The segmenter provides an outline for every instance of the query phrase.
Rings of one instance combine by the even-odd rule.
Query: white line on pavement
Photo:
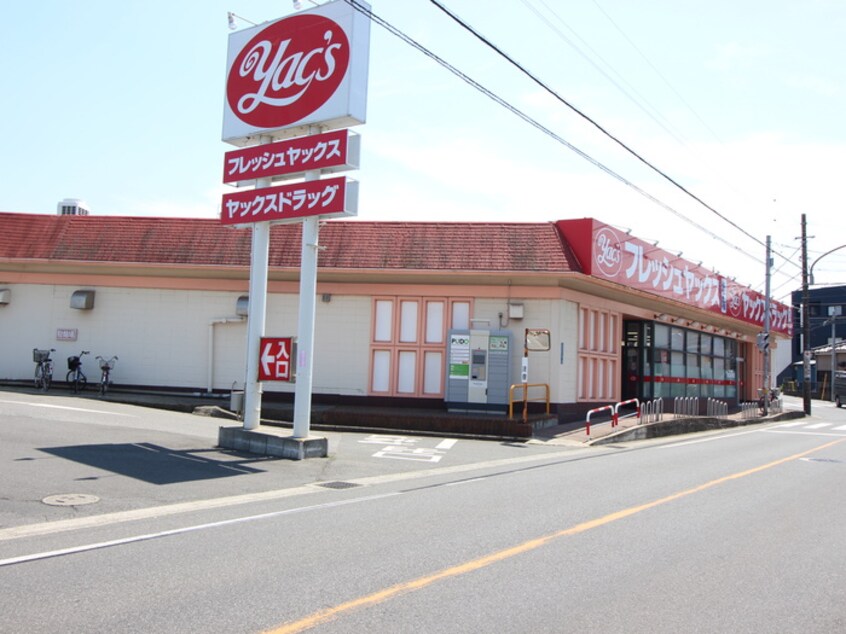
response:
[[[185,527],[152,533],[55,550],[19,556],[0,560],[1,567],[66,555],[79,553],[154,539],[241,523],[249,522],[302,512],[324,509],[373,500],[382,499],[400,494],[398,491],[383,494],[363,497],[277,511]]]
[[[130,417],[136,417],[134,415],[109,411],[82,408],[49,404],[38,403],[22,401],[6,400],[0,399],[0,403],[5,403],[30,406],[31,407],[37,407],[81,412],[103,414],[115,416]]]

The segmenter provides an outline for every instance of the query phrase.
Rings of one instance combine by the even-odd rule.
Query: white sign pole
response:
[[[294,416],[292,437],[296,439],[308,438],[310,434],[310,421],[313,378],[313,358],[316,303],[317,270],[319,246],[319,215],[305,218],[302,224],[298,329]],[[305,173],[305,181],[320,179],[319,169]],[[309,128],[309,134],[316,134],[318,130],[315,125]]]
[[[257,428],[260,424],[262,393],[262,385],[258,378],[260,359],[260,341],[265,332],[270,226],[270,222],[257,222],[252,225],[251,271],[250,275],[247,344],[247,369],[244,399],[244,418],[243,429],[250,430]],[[256,187],[267,187],[271,185],[271,178],[257,179]],[[268,136],[260,136],[260,144],[270,143],[272,139]]]

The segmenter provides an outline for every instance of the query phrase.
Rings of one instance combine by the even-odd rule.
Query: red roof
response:
[[[325,222],[320,232],[320,244],[326,248],[319,255],[319,267],[333,269],[361,269],[495,271],[581,272],[577,260],[552,223],[385,222],[333,220]],[[226,227],[216,219],[204,219],[49,215],[0,212],[0,260],[34,260],[203,266],[250,266],[251,230]],[[269,265],[275,268],[300,268],[300,224],[272,226]]]

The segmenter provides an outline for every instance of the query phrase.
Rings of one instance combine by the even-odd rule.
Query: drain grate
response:
[[[72,493],[70,494],[62,494],[49,496],[42,499],[42,502],[48,505],[55,506],[78,506],[96,503],[100,501],[100,498],[94,495],[84,494]]]
[[[317,483],[317,487],[318,486],[331,489],[348,489],[358,487],[362,485],[356,483],[340,481],[333,481],[327,482]]]

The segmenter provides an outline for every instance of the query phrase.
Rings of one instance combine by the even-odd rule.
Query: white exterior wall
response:
[[[319,293],[316,307],[313,389],[315,393],[363,396],[367,394],[370,346],[371,298],[333,295],[329,302],[321,301]],[[298,299],[296,295],[269,294],[266,332],[267,336],[296,336],[298,319]],[[267,381],[264,385],[264,391],[294,392],[294,384]]]
[[[507,319],[507,306],[502,299],[475,299],[473,319],[482,320],[474,322],[474,327],[482,329],[498,329],[509,330],[512,334],[511,377],[514,385],[520,381],[525,329],[550,329],[551,341],[550,352],[529,352],[529,384],[545,383],[550,385],[550,401],[556,403],[576,401],[577,363],[578,304],[565,300],[535,300],[513,299],[524,304],[524,319]],[[533,389],[529,396],[533,399],[543,395]]]
[[[92,353],[83,359],[83,369],[90,381],[100,378],[95,356],[120,356],[112,377],[117,384],[206,389],[209,375],[209,332],[212,321],[224,319],[233,321],[213,326],[213,389],[228,389],[244,383],[246,355],[246,321],[237,321],[235,310],[237,298],[245,293],[96,287],[94,309],[80,310],[70,308],[70,295],[80,286],[6,285],[12,292],[11,303],[0,308],[0,380],[26,380],[33,376],[32,348],[54,348],[55,378],[62,381],[67,370],[66,358],[85,349]],[[367,389],[371,303],[369,297],[333,297],[329,303],[317,302],[314,390],[321,393],[364,395]],[[297,325],[297,295],[268,294],[267,336],[295,336]],[[57,341],[58,329],[77,329],[77,342]],[[293,384],[265,383],[266,391],[293,391]]]

